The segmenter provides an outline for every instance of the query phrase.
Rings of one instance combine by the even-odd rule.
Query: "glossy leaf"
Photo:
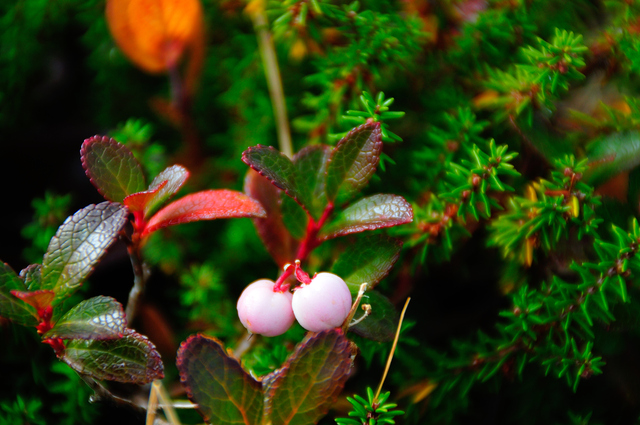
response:
[[[25,285],[27,290],[31,291],[39,289],[41,287],[42,281],[41,273],[42,269],[42,265],[38,264],[32,264],[21,270],[19,276],[23,281]]]
[[[348,329],[366,338],[383,342],[390,341],[394,338],[399,315],[394,306],[387,297],[375,290],[369,290],[364,295],[360,305],[367,304],[371,305],[371,311],[370,315],[353,327]],[[360,318],[363,310],[360,310],[355,314],[354,319]]]
[[[382,235],[359,236],[338,259],[332,267],[331,272],[341,277],[347,284],[354,295],[358,292],[360,285],[365,282],[369,284],[369,288],[372,288],[380,282],[390,271],[398,259],[401,251],[402,241]]]
[[[617,174],[632,169],[640,164],[640,132],[636,131],[627,131],[609,135],[592,143],[588,147],[587,154],[590,161],[590,167],[585,174],[587,181],[592,185],[597,185],[602,183]]]
[[[257,425],[261,423],[263,408],[263,400],[261,383],[252,378],[241,366],[237,360],[229,356],[217,339],[200,335],[196,335],[189,338],[181,344],[177,358],[177,365],[182,383],[186,390],[190,400],[198,405],[197,409],[208,423],[215,424],[234,424]]]
[[[146,185],[144,176],[141,166],[127,147],[106,136],[95,136],[84,141],[81,148],[81,159],[85,172],[99,192],[105,199],[115,202],[122,202],[126,196],[146,190]]]
[[[246,149],[242,156],[242,160],[261,175],[266,178],[273,184],[295,200],[304,208],[308,210],[306,193],[304,191],[304,187],[299,187],[297,169],[295,165],[289,158],[272,147],[259,145]]]
[[[106,16],[110,31],[119,46],[130,60],[143,70],[152,73],[158,73],[176,66],[186,49],[199,41],[198,38],[202,36],[202,8],[199,0],[107,0]]]
[[[250,169],[245,177],[244,186],[244,192],[249,196],[258,201],[264,207],[267,216],[263,218],[254,218],[253,221],[259,236],[270,255],[280,267],[292,261],[295,254],[295,244],[293,239],[284,224],[282,214],[280,203],[281,190],[276,187],[254,170]]]
[[[10,320],[15,323],[26,326],[34,326],[38,324],[38,315],[35,309],[30,305],[12,295],[10,291],[23,291],[27,288],[19,277],[11,267],[0,261],[0,316]]]
[[[369,122],[353,129],[339,141],[332,153],[327,167],[326,186],[326,192],[328,200],[340,205],[358,193],[368,182],[375,172],[383,145],[379,122]]]
[[[150,219],[146,228],[143,232],[143,236],[164,227],[196,221],[223,218],[256,217],[265,217],[265,212],[259,202],[240,192],[225,189],[203,191],[188,195],[168,205],[160,210]]]
[[[340,329],[333,329],[317,333],[312,333],[304,340],[298,344],[279,372],[277,377],[270,382],[269,390],[265,392],[265,423],[306,425],[316,424],[327,412],[335,402],[351,372],[352,366],[351,357],[353,353],[349,342]]]
[[[163,365],[160,356],[155,347],[146,337],[137,333],[130,329],[126,329],[125,334],[122,338],[103,340],[83,340],[79,339],[68,341],[63,355],[61,359],[75,370],[99,380],[106,379],[126,383],[145,384],[164,377]]]
[[[295,155],[293,159],[297,172],[297,178],[300,190],[305,193],[304,198],[308,200],[306,206],[314,219],[318,220],[321,216],[327,204],[327,198],[325,189],[326,171],[329,158],[331,154],[332,148],[326,145],[312,145],[304,148]]]
[[[75,339],[88,339],[97,340],[121,338],[124,334],[127,323],[122,305],[113,298],[104,296],[97,296],[81,302],[71,309],[58,320],[53,328],[47,332],[44,336],[48,338]]]
[[[56,300],[69,296],[79,287],[114,240],[126,222],[128,211],[123,205],[106,201],[100,204],[87,206],[66,219],[51,240],[44,257],[42,269],[42,289],[53,289],[57,293]]]
[[[402,197],[397,195],[383,194],[377,194],[362,199],[354,203],[343,210],[327,225],[321,231],[319,237],[322,239],[328,239],[353,233],[357,233],[365,231],[394,226],[411,222],[413,219],[413,213],[412,206]]]

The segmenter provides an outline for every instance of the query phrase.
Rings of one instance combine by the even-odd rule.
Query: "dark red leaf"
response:
[[[293,257],[295,256],[296,244],[290,234],[285,227],[283,222],[280,202],[281,198],[281,190],[276,187],[254,170],[250,169],[245,177],[244,186],[244,190],[246,194],[260,202],[266,212],[266,217],[253,219],[257,232],[270,255],[280,267],[293,261]]]
[[[222,189],[224,190],[211,190],[199,192],[186,196],[168,205],[153,215],[143,233],[145,236],[158,229],[174,225],[196,221],[223,218],[256,217],[264,217],[266,214],[259,202],[240,192]]]

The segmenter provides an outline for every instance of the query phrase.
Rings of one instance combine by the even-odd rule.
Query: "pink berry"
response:
[[[295,319],[291,305],[292,299],[292,295],[289,291],[279,292],[274,292],[274,281],[266,279],[260,279],[247,286],[238,300],[237,305],[238,314],[241,322],[249,332],[266,336],[276,336],[285,333],[293,323]]]
[[[351,294],[344,280],[335,274],[323,272],[316,275],[310,284],[303,284],[296,289],[293,295],[292,306],[295,317],[303,328],[315,332],[331,329],[342,325],[349,313],[352,301]]]

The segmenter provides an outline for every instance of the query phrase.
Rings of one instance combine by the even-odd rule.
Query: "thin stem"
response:
[[[171,399],[168,393],[160,380],[153,381],[153,387],[156,389],[160,403],[158,406],[162,408],[168,421],[173,425],[181,425],[181,423],[173,404]]]
[[[199,169],[203,159],[201,143],[199,135],[194,121],[192,117],[192,95],[188,90],[176,64],[168,69],[173,106],[177,111],[179,115],[179,122],[175,123],[181,132],[186,148],[180,161],[192,169]]]
[[[373,404],[377,404],[378,398],[387,375],[398,341],[404,316],[409,303],[411,298],[407,298],[404,307],[402,311],[397,329],[392,348],[388,357],[383,376],[381,380],[373,400]]]
[[[268,27],[268,22],[263,10],[257,10],[252,13],[253,22],[258,38],[259,49],[264,67],[270,95],[273,107],[277,125],[277,129],[280,151],[288,157],[293,157],[293,151],[283,89],[282,82],[272,37]]]
[[[128,246],[128,250],[131,261],[134,274],[134,283],[129,295],[125,313],[129,323],[132,323],[136,315],[140,297],[144,291],[149,272],[141,257],[139,244],[134,241]]]
[[[146,425],[151,425],[155,422],[158,400],[158,393],[155,384],[155,380],[151,386],[147,406]]]
[[[240,341],[235,349],[233,353],[235,357],[239,359],[253,344],[256,339],[255,334],[251,334],[247,330],[243,335]]]

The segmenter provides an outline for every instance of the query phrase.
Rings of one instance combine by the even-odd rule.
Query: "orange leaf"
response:
[[[186,49],[198,50],[202,41],[203,13],[199,0],[107,0],[106,11],[106,17],[111,32],[118,45],[133,63],[147,72],[156,73],[163,72],[170,68],[175,67]]]

